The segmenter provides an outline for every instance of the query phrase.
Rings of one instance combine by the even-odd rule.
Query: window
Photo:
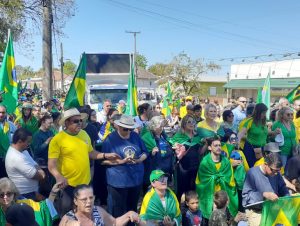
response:
[[[217,95],[217,91],[216,87],[211,87],[210,86],[209,91],[210,96],[216,96]]]

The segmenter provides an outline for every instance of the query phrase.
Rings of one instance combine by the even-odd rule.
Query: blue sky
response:
[[[142,32],[137,37],[137,51],[146,56],[149,65],[157,63],[169,63],[174,56],[183,51],[194,59],[203,58],[207,60],[214,59],[216,63],[222,66],[222,70],[216,73],[223,75],[228,72],[230,63],[239,63],[244,58],[238,59],[236,57],[256,56],[273,54],[272,57],[247,58],[245,62],[282,59],[281,55],[273,56],[277,54],[300,52],[300,31],[299,27],[300,15],[300,1],[296,0],[278,1],[267,0],[263,1],[255,0],[248,1],[232,0],[220,1],[212,0],[208,1],[192,0],[83,0],[76,0],[77,8],[75,16],[68,21],[64,30],[67,37],[60,40],[56,39],[56,44],[53,48],[53,59],[55,68],[59,65],[58,61],[60,54],[60,41],[64,46],[64,59],[70,59],[77,64],[81,53],[101,53],[105,52],[118,53],[133,52],[133,35],[125,33],[126,30]],[[36,69],[42,68],[42,56],[41,33],[33,37],[35,44],[34,51],[28,55],[19,49],[15,50],[16,65],[30,66]],[[220,60],[224,58],[234,58],[234,60]]]

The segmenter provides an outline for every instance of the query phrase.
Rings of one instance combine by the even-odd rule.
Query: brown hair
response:
[[[226,207],[228,200],[228,196],[226,192],[222,190],[219,191],[214,194],[214,202],[217,208],[217,209],[221,209],[225,207]]]

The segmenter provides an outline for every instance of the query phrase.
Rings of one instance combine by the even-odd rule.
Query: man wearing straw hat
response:
[[[94,150],[91,144],[91,141],[88,135],[82,128],[82,120],[88,117],[86,113],[80,113],[76,108],[72,108],[65,111],[62,118],[59,123],[64,129],[55,136],[54,136],[49,145],[48,162],[48,167],[50,172],[55,178],[57,183],[62,182],[62,186],[64,190],[61,202],[61,214],[63,215],[71,209],[72,205],[72,201],[73,191],[76,186],[82,184],[88,184],[91,182],[90,165],[89,159],[114,160],[120,158],[116,153],[101,153]]]

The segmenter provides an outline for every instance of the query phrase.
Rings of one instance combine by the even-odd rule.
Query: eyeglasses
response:
[[[14,195],[14,193],[12,192],[8,192],[6,193],[0,193],[0,197],[2,200],[5,196],[10,197]]]
[[[70,121],[75,124],[83,123],[81,122],[84,120],[80,119],[77,119]]]
[[[239,101],[242,103],[247,103],[249,101]]]
[[[287,116],[293,116],[293,113],[286,113]]]
[[[273,174],[276,174],[280,172],[280,169],[273,169],[272,167],[268,166]]]
[[[191,121],[187,121],[187,124],[193,124],[193,125],[197,123],[193,120]]]
[[[135,129],[125,128],[121,127],[123,131],[133,131]]]
[[[157,181],[163,183],[167,183],[168,179],[168,177],[163,176],[158,179],[153,181],[153,182]]]
[[[89,201],[94,202],[95,198],[95,196],[90,196],[92,197],[81,198],[83,199],[75,198],[80,201],[84,204],[85,204]]]
[[[161,107],[156,107],[156,109],[161,109]]]
[[[232,115],[227,116],[229,117],[234,117],[233,113]]]

